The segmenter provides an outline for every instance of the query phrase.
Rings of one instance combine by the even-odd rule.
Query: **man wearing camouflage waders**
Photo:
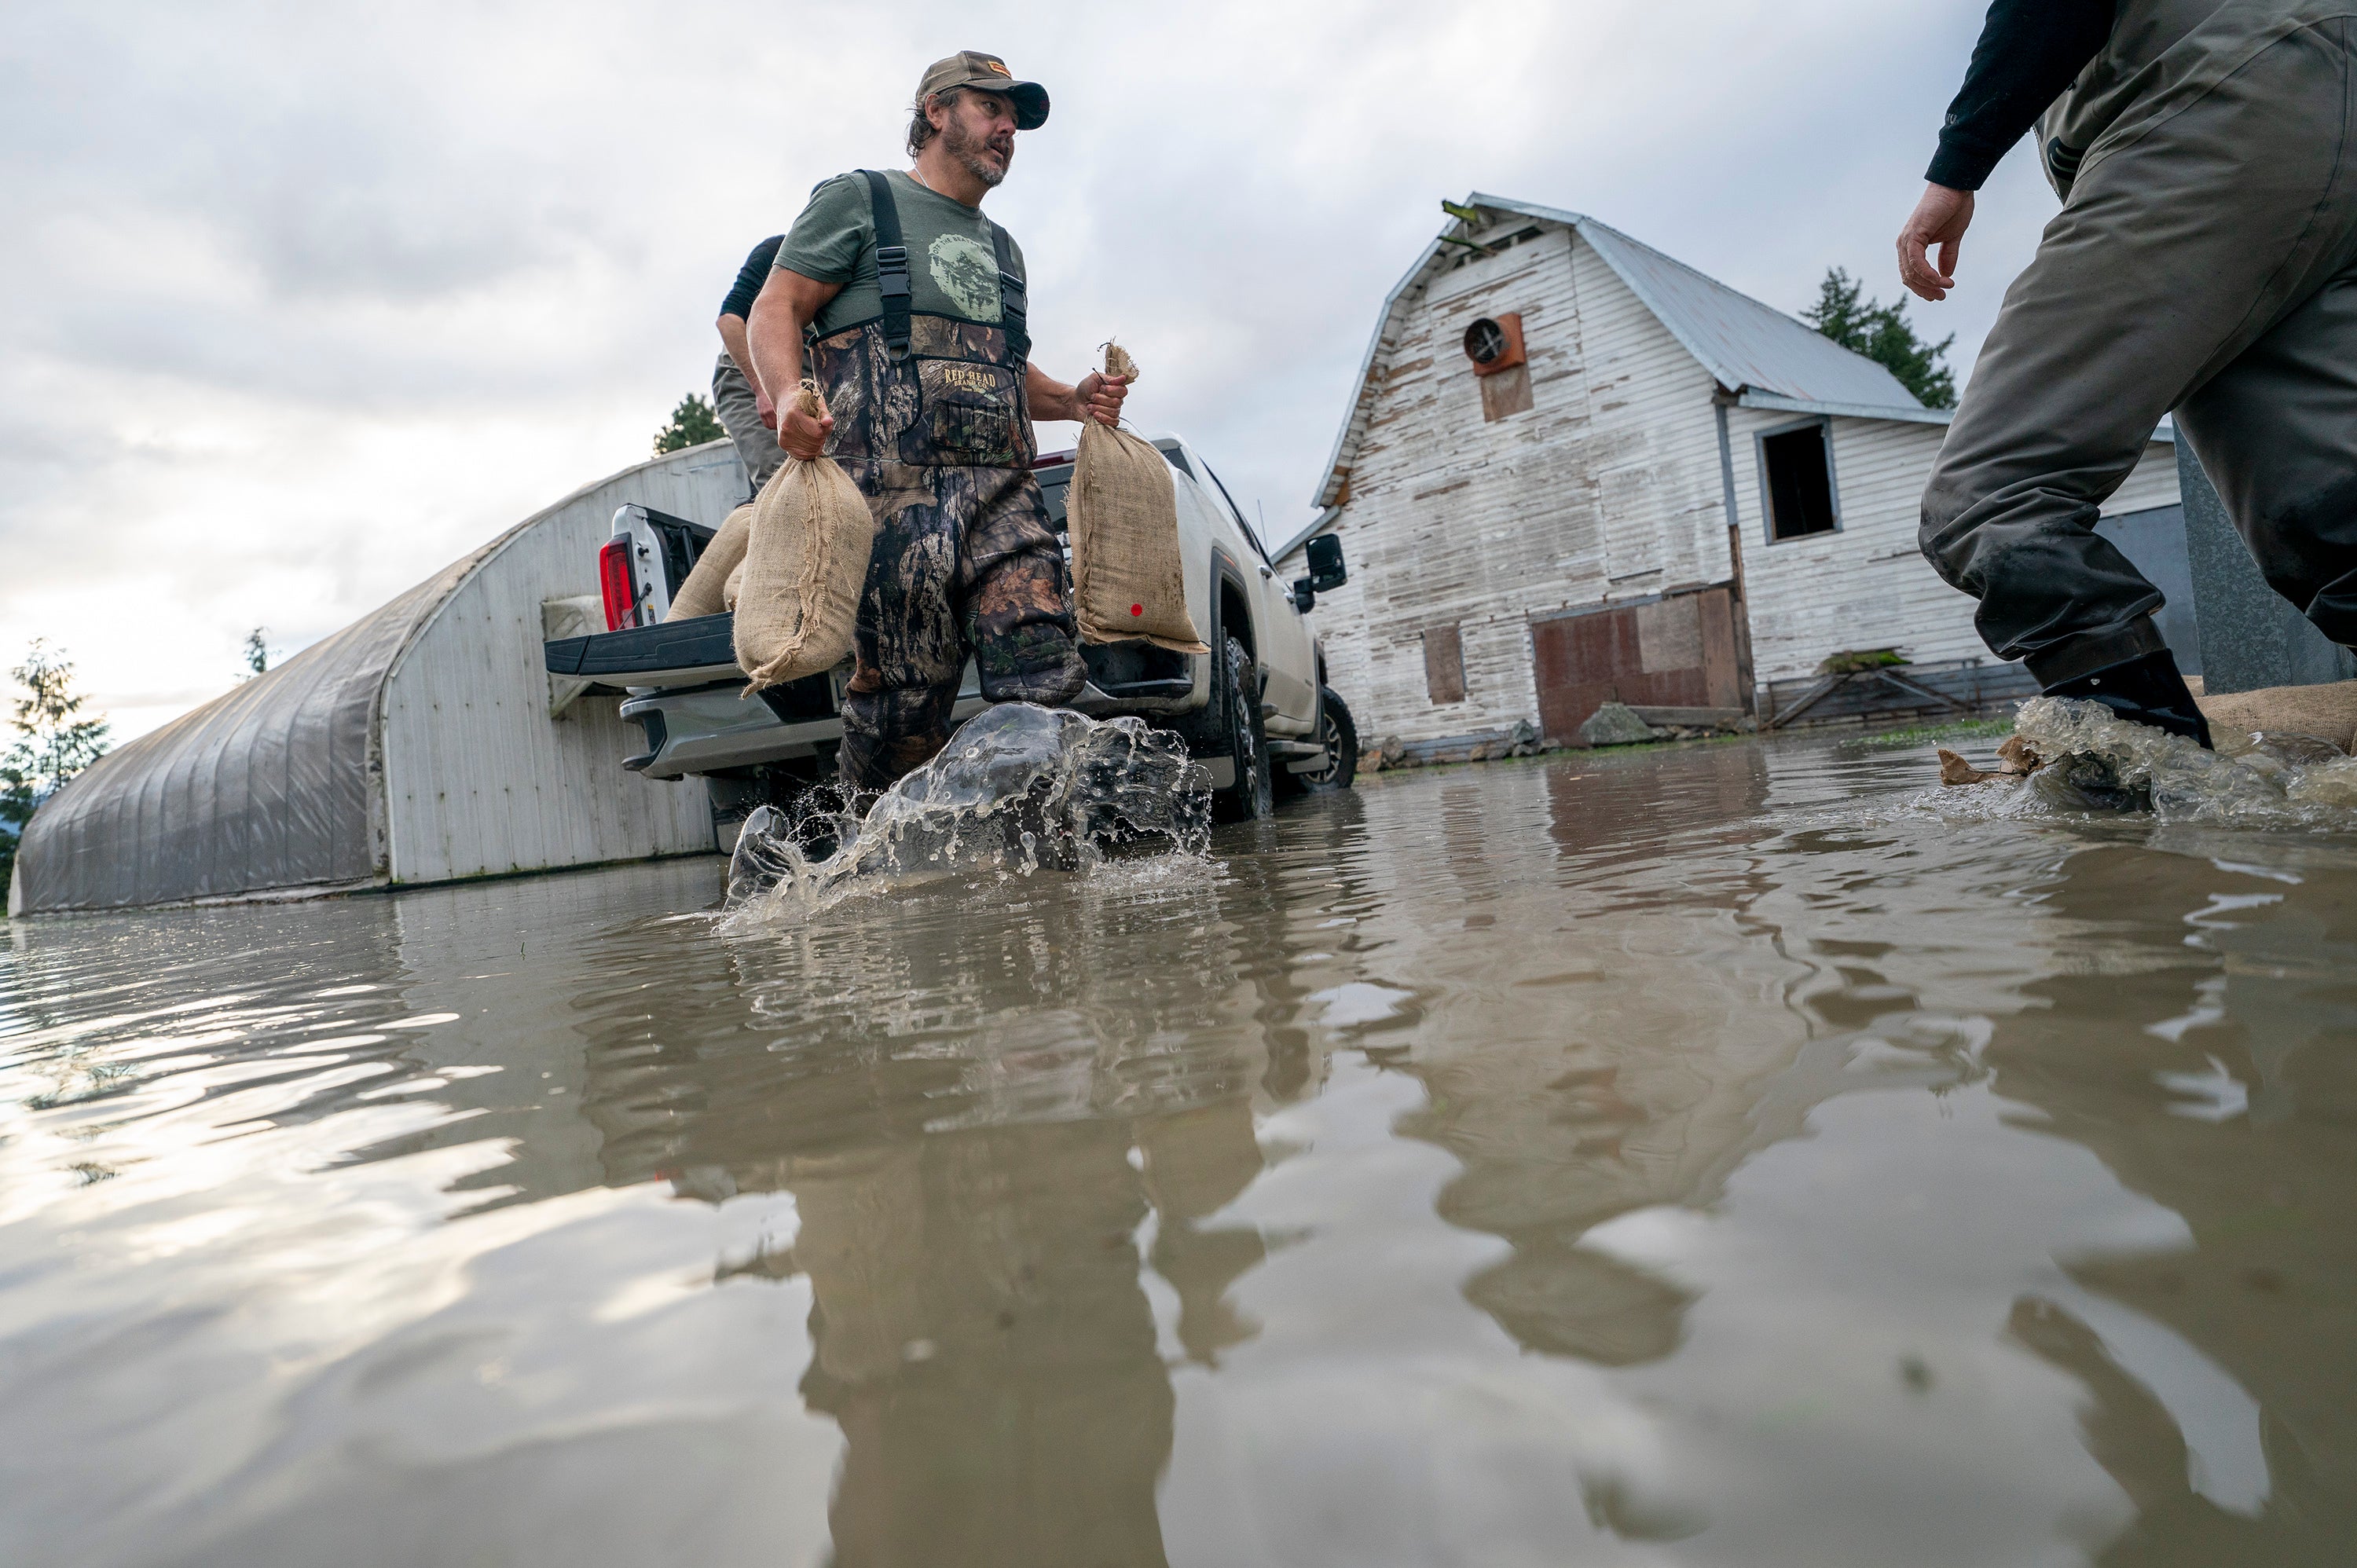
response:
[[[969,648],[986,699],[1062,705],[1083,687],[1066,564],[1033,473],[1032,418],[1118,421],[1124,380],[1090,374],[1075,387],[1055,381],[1028,362],[1023,261],[1011,238],[977,210],[984,195],[1006,177],[1017,132],[1043,124],[1049,101],[1039,84],[1016,81],[997,58],[967,50],[931,66],[918,90],[908,144],[916,164],[910,173],[862,171],[823,182],[788,233],[749,317],[748,339],[765,403],[801,378],[804,350],[829,412],[815,422],[790,407],[778,417],[778,444],[796,458],[833,456],[868,499],[878,526],[855,633],[855,670],[844,697],[841,778],[854,790],[880,790],[941,750]]]
[[[2160,416],[2172,412],[2271,585],[2336,643],[2357,646],[2357,0],[1996,0],[1941,135],[1925,193],[1897,241],[1902,281],[1926,300],[1944,298],[1979,184],[2035,120],[2044,169],[2063,202],[2032,262],[2009,289],[1940,453],[1922,501],[1921,548],[1947,582],[1981,599],[1975,625],[1999,657],[2021,660],[2047,693],[2097,700],[2132,719],[2210,743],[2206,725],[2150,617],[2163,597],[2094,527],[2100,504],[2127,477]]]

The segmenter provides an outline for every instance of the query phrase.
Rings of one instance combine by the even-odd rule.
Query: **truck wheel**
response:
[[[1233,764],[1234,782],[1214,799],[1215,813],[1224,820],[1254,820],[1269,816],[1274,805],[1271,768],[1252,662],[1241,640],[1231,635],[1224,639],[1215,694],[1224,710],[1226,750]]]
[[[1354,781],[1359,750],[1354,721],[1340,695],[1328,687],[1319,688],[1325,758],[1318,768],[1291,774],[1299,789],[1311,793],[1332,792],[1349,789]]]

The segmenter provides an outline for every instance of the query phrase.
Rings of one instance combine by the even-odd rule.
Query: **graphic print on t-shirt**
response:
[[[935,236],[927,250],[932,280],[967,318],[993,323],[1000,318],[1000,290],[996,258],[992,251],[966,234],[945,232]]]

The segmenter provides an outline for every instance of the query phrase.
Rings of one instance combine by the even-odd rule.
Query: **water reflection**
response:
[[[2357,844],[2129,822],[1952,822],[1923,805],[1921,755],[1814,743],[1564,758],[1396,777],[1220,837],[1211,865],[1126,866],[847,901],[817,922],[722,936],[709,918],[719,867],[694,863],[329,903],[16,925],[0,965],[0,1555],[12,1562],[1691,1563],[2326,1562],[2357,1533],[2353,1032]]]
[[[2137,1520],[2115,1551],[2190,1562],[2263,1559],[2297,1542],[2319,1562],[2357,1538],[2357,1417],[2346,1394],[2357,1382],[2357,1235],[2347,1205],[2357,1173],[2357,1068],[2348,1048],[2357,1037],[2357,918],[2346,867],[2251,864],[2226,857],[2250,847],[2222,836],[2188,840],[2201,875],[2126,844],[2072,853],[2037,894],[2060,971],[2024,988],[2035,1002],[1995,1030],[1986,1057],[2008,1093],[2040,1108],[2052,1134],[2092,1149],[2126,1186],[2168,1208],[2187,1228],[2185,1245],[2166,1252],[2072,1260],[2071,1276],[2090,1292],[2166,1327],[2217,1368],[2241,1397],[2213,1392],[2196,1414],[2169,1409],[2168,1375],[2140,1371],[2052,1304],[2025,1302],[2012,1327],[2021,1340],[2083,1380],[2093,1396],[2088,1444],[2134,1503]],[[2206,1429],[2244,1415],[2262,1451],[2243,1463],[2269,1509],[2233,1507],[2231,1461],[2189,1450]]]
[[[750,1193],[789,1193],[798,1222],[791,1246],[769,1242],[721,1265],[720,1277],[807,1278],[813,1297],[804,1401],[839,1423],[847,1444],[828,1518],[840,1563],[1161,1563],[1155,1489],[1170,1451],[1173,1396],[1140,1270],[1146,1263],[1178,1293],[1179,1345],[1205,1364],[1252,1332],[1223,1298],[1230,1283],[1261,1258],[1257,1231],[1210,1222],[1262,1169],[1251,1101],[1271,1082],[1297,1090],[1310,1079],[1300,1038],[1272,1047],[1263,1018],[1286,1008],[1281,967],[1241,975],[1235,955],[1285,950],[1281,904],[1215,895],[1200,868],[1145,865],[1087,886],[931,891],[834,922],[730,940],[710,955],[743,1001],[717,1029],[648,1031],[624,1003],[647,985],[702,987],[702,973],[651,980],[627,962],[630,933],[614,939],[614,979],[579,999],[595,1019],[583,1112],[600,1131],[608,1181],[666,1180],[683,1196],[719,1205]],[[970,913],[976,897],[1012,900],[1013,920],[977,930]],[[1253,909],[1250,932],[1228,929],[1229,912]]]

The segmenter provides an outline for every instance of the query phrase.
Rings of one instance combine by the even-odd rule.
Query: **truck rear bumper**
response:
[[[579,638],[549,640],[544,647],[545,665],[552,673],[597,682],[595,689],[628,693],[619,715],[645,732],[646,747],[621,764],[650,778],[665,779],[818,756],[841,742],[840,705],[848,666],[746,695],[732,648],[733,617],[724,614]],[[1093,716],[1173,714],[1199,706],[1208,685],[1195,658],[1134,642],[1085,646],[1082,650],[1092,678],[1071,706]],[[952,718],[959,723],[985,706],[974,664],[968,661]]]

